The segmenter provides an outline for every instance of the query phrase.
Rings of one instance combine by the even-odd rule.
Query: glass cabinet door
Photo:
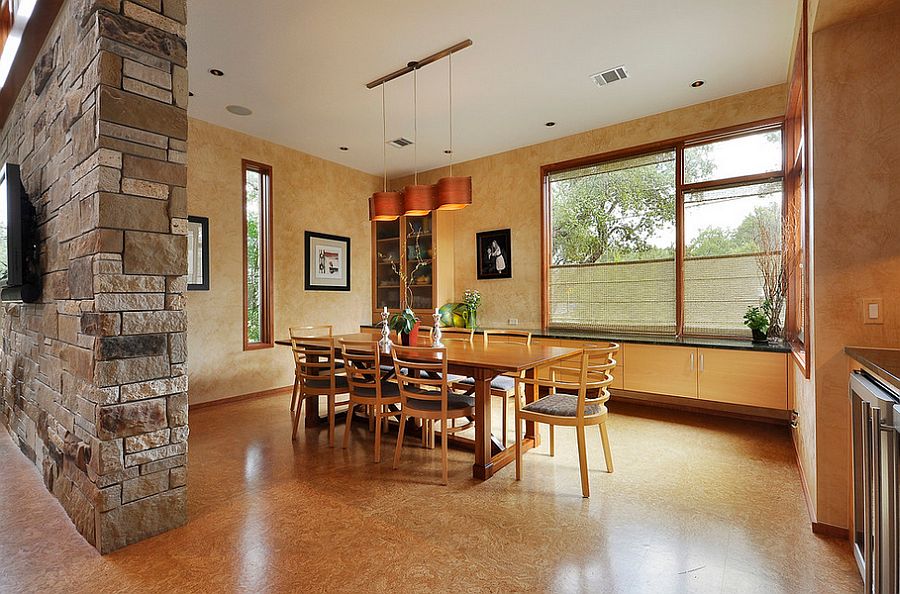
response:
[[[410,301],[408,305],[416,310],[430,310],[434,308],[432,287],[433,283],[433,258],[434,254],[433,231],[433,215],[429,214],[421,217],[405,217],[406,249],[406,275],[408,287],[407,297]]]
[[[401,285],[400,272],[402,264],[401,255],[401,223],[399,219],[394,221],[375,223],[376,243],[376,264],[375,268],[376,300],[376,306],[379,311],[385,306],[392,310],[399,310],[401,303]]]

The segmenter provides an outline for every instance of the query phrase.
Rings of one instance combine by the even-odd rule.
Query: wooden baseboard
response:
[[[811,496],[807,479],[800,459],[800,455],[797,447],[796,438],[796,432],[792,430],[792,443],[794,447],[795,461],[798,469],[802,490],[806,504],[810,522],[813,527],[813,532],[815,532],[815,527],[817,523],[815,506]]]
[[[846,540],[850,540],[850,533],[849,529],[839,527],[817,522],[812,522],[812,530],[814,534]]]
[[[782,425],[789,425],[791,412],[787,411],[714,402],[684,397],[655,394],[617,389],[611,389],[613,405],[617,399],[638,404],[702,414],[718,416]]]
[[[189,404],[189,410],[193,410],[237,402],[250,399],[268,397],[292,392],[294,386],[291,385],[282,387],[266,390],[244,394],[236,396],[220,399],[193,404]]]

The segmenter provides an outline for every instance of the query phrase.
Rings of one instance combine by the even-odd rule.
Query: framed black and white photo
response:
[[[476,233],[477,267],[477,276],[478,280],[512,278],[511,233],[509,229]]]
[[[209,290],[209,221],[208,217],[188,216],[187,251],[187,262],[188,266],[187,279],[187,290]]]
[[[340,291],[350,291],[350,238],[306,231],[304,235],[305,239],[305,290]]]

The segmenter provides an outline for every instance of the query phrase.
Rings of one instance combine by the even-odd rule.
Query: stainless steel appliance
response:
[[[898,579],[898,505],[898,453],[900,449],[900,393],[863,371],[854,371],[850,377],[850,394],[852,413],[853,474],[854,480],[853,549],[864,581],[866,594],[897,594],[900,583]]]

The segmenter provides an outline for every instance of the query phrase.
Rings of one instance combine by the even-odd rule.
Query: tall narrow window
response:
[[[243,210],[244,270],[245,274],[244,291],[244,350],[273,346],[272,283],[271,224],[271,184],[272,170],[270,166],[243,160]]]

